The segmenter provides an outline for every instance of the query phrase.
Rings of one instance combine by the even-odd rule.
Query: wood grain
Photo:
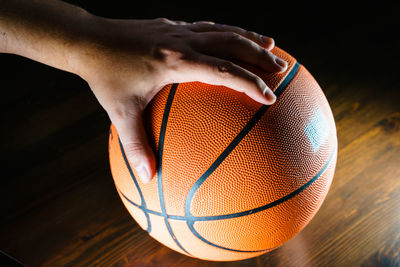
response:
[[[365,24],[366,20],[351,24],[348,28],[328,28],[330,34],[324,34],[324,27],[314,26],[304,37],[295,29],[279,28],[275,29],[277,43],[298,58],[314,75],[321,85],[332,107],[338,130],[339,148],[337,167],[332,186],[326,200],[317,215],[303,231],[277,250],[256,258],[232,263],[208,262],[186,257],[167,248],[151,238],[133,220],[125,209],[116,192],[109,168],[107,149],[109,120],[84,81],[73,75],[12,55],[0,55],[1,64],[8,67],[2,73],[1,117],[3,126],[1,140],[1,161],[2,165],[0,250],[30,266],[289,266],[400,266],[400,80],[394,58],[400,41],[391,35],[378,35],[383,27],[392,23],[391,18],[381,17],[381,28],[373,22]],[[247,22],[261,32],[265,29],[256,18]],[[240,24],[245,22],[225,15],[226,22]],[[379,38],[367,43],[367,34]],[[167,8],[165,16],[178,15]],[[217,13],[209,13],[210,18],[218,18]],[[371,56],[371,51],[379,51],[379,56]],[[164,12],[155,10],[154,17]],[[312,25],[310,20],[305,25]]]

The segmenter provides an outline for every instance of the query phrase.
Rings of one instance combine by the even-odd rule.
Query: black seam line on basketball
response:
[[[134,206],[140,209],[145,211],[150,214],[156,215],[162,217],[166,217],[169,219],[180,220],[184,221],[187,220],[185,216],[173,215],[164,214],[161,212],[156,211],[148,209],[136,203],[131,200],[118,188],[117,187],[118,192],[120,192],[123,197],[130,203]]]
[[[188,223],[189,228],[196,237],[197,237],[204,242],[212,246],[225,250],[237,252],[248,253],[254,252],[252,253],[259,252],[266,252],[272,249],[268,248],[269,249],[256,250],[241,250],[229,248],[213,243],[202,236],[195,230],[193,225],[194,223],[195,222],[192,222]]]
[[[231,142],[225,149],[217,158],[205,172],[194,184],[191,188],[186,198],[184,207],[186,216],[191,217],[190,207],[194,196],[196,192],[200,187],[204,181],[208,178],[234,149],[241,141],[251,130],[257,123],[269,108],[269,105],[263,105],[248,122],[235,138]],[[281,94],[293,78],[298,71],[300,65],[297,61],[290,71],[275,91],[277,97]]]
[[[336,145],[327,162],[320,170],[315,176],[302,186],[288,195],[261,207],[238,213],[234,214],[216,216],[196,217],[194,216],[191,218],[184,216],[168,215],[169,219],[182,220],[186,220],[189,228],[194,235],[204,242],[212,246],[217,247],[221,249],[238,252],[248,253],[255,252],[266,252],[272,249],[258,250],[240,250],[229,248],[224,247],[213,243],[202,236],[195,230],[194,226],[194,222],[199,221],[203,221],[220,220],[233,218],[245,216],[257,213],[273,207],[278,205],[296,196],[306,189],[316,181],[325,171],[329,166],[337,152],[337,148]],[[125,199],[138,208],[145,209],[137,204],[133,202],[129,199],[117,188],[118,191],[122,194]],[[150,210],[147,212],[160,216],[164,216],[162,213]]]
[[[173,100],[175,94],[179,83],[174,83],[171,87],[167,100],[162,120],[159,139],[158,152],[157,180],[158,189],[158,193],[160,201],[161,210],[163,215],[166,226],[171,237],[179,248],[183,250],[186,254],[192,255],[187,251],[186,251],[180,243],[175,236],[168,220],[166,212],[164,195],[163,191],[162,176],[162,170],[163,148],[165,136],[167,127],[167,123]]]
[[[297,62],[296,62],[289,73],[288,74],[275,91],[274,94],[277,96],[275,97],[279,97],[281,94],[283,92],[294,77],[298,71],[300,64]]]
[[[333,157],[336,153],[336,145],[330,156],[327,162],[315,176],[301,187],[289,194],[271,203],[259,208],[253,209],[251,213],[247,212],[237,213],[237,215],[242,216],[248,215],[268,209],[278,205],[298,195],[316,181],[324,172],[330,164]],[[222,249],[230,251],[249,253],[250,252],[265,252],[269,250],[256,250],[252,251],[246,250],[240,250],[224,247],[214,243],[206,239],[197,232],[194,227],[194,221],[187,221],[188,226],[192,233],[201,240],[206,243],[212,246]],[[232,217],[227,217],[230,218]]]
[[[184,220],[186,220],[190,229],[195,220],[209,220],[205,217],[197,217],[190,215],[190,204],[188,210],[186,205],[192,201],[194,194],[208,176],[217,168],[236,146],[256,124],[263,114],[268,110],[269,106],[262,106],[248,123],[211,166],[196,182],[194,186],[191,189],[185,203],[185,215]],[[173,217],[166,214],[165,206],[162,189],[162,185],[160,182],[161,172],[162,152],[166,126],[170,108],[172,104],[173,95],[174,95],[178,84],[174,84],[170,91],[164,113],[161,130],[160,129],[159,158],[160,162],[158,170],[158,182],[160,201],[162,211],[162,215],[164,218],[168,229],[171,236],[180,248],[186,252],[176,239],[169,224],[168,219]],[[300,66],[298,62],[296,62],[289,73],[275,91],[277,97],[282,93],[297,72]],[[262,211],[257,209],[247,214],[238,213],[238,216],[233,216],[235,217],[244,216],[252,213]],[[227,215],[213,216],[207,218],[211,219],[214,217],[221,219],[220,216],[229,216],[230,219],[233,214]],[[200,238],[200,236],[194,228],[191,229],[192,233]],[[193,193],[191,198],[188,197],[191,192]],[[288,199],[286,199],[281,202],[274,205],[277,205]],[[265,207],[265,209],[272,207],[273,206]],[[200,184],[199,182],[203,178]],[[205,239],[202,236],[201,239]]]
[[[138,208],[146,211],[147,213],[167,217],[170,219],[186,221],[190,221],[191,224],[197,221],[211,221],[228,219],[246,216],[249,215],[260,212],[278,205],[294,197],[306,189],[316,181],[324,172],[329,166],[331,162],[337,151],[335,147],[326,163],[316,175],[306,183],[294,191],[283,197],[260,207],[248,210],[241,212],[230,214],[210,216],[189,216],[169,215],[165,215],[160,212],[148,209],[139,204],[135,203],[126,196],[117,188],[117,189],[127,201]]]
[[[145,201],[139,185],[135,176],[134,175],[127,158],[122,144],[120,139],[118,138],[119,143],[121,152],[126,165],[128,169],[132,179],[139,193],[141,200],[142,206],[144,207],[143,211],[146,217],[147,223],[147,228],[146,230],[149,234],[151,231],[151,224],[149,216],[146,210],[147,210]]]

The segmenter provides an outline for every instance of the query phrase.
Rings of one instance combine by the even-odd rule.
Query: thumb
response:
[[[148,183],[152,179],[155,174],[155,167],[156,163],[154,154],[149,144],[143,123],[142,116],[142,111],[137,107],[132,107],[129,111],[129,115],[123,118],[119,118],[117,122],[113,122],[116,128],[128,160],[136,172],[143,183]]]

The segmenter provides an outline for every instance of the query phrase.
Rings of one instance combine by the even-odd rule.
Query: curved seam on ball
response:
[[[151,231],[151,224],[149,216],[147,212],[146,204],[142,192],[135,176],[134,175],[127,158],[122,144],[120,139],[118,138],[119,143],[121,152],[126,165],[133,181],[139,193],[141,200],[142,206],[146,209],[142,209],[146,217],[147,223],[147,228],[146,230],[149,234]]]
[[[186,254],[192,255],[187,251],[186,251],[177,239],[174,234],[168,219],[165,206],[165,202],[163,189],[162,178],[162,166],[163,148],[168,119],[173,100],[175,94],[179,83],[174,83],[171,88],[168,96],[162,120],[160,131],[158,151],[157,174],[157,180],[158,192],[160,203],[161,209],[167,229],[171,237],[179,248],[183,250]]]
[[[211,245],[233,251],[240,252],[259,252],[266,251],[269,249],[252,251],[236,250],[219,246],[220,245],[213,244],[209,241],[205,239],[195,230],[193,226],[194,222],[199,221],[212,221],[228,219],[241,217],[257,213],[268,209],[276,206],[296,196],[313,184],[326,170],[329,166],[337,152],[337,147],[336,145],[327,162],[320,170],[315,176],[306,183],[294,191],[288,194],[281,198],[260,207],[241,212],[231,214],[211,216],[205,216],[201,217],[193,216],[166,215],[156,211],[147,209],[147,208],[135,203],[122,193],[118,187],[117,189],[126,200],[133,205],[140,209],[144,210],[149,213],[152,214],[165,217],[166,216],[170,219],[185,221],[189,222],[189,227],[194,235],[203,241]]]

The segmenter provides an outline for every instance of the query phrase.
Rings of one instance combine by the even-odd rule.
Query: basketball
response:
[[[258,103],[243,93],[225,87],[196,82],[171,84],[164,87],[147,106],[143,115],[146,131],[157,160],[157,174],[148,184],[142,184],[134,168],[129,164],[115,127],[111,124],[109,140],[110,165],[117,192],[126,208],[139,225],[155,239],[171,249],[191,257],[215,261],[233,261],[255,257],[277,248],[300,232],[313,218],[321,206],[328,192],[334,173],[337,154],[337,140],[335,122],[328,102],[321,88],[305,67],[284,51],[276,47],[271,51],[288,62],[288,69],[282,73],[266,73],[254,67],[246,67],[263,79],[277,96],[276,102],[270,106]]]

